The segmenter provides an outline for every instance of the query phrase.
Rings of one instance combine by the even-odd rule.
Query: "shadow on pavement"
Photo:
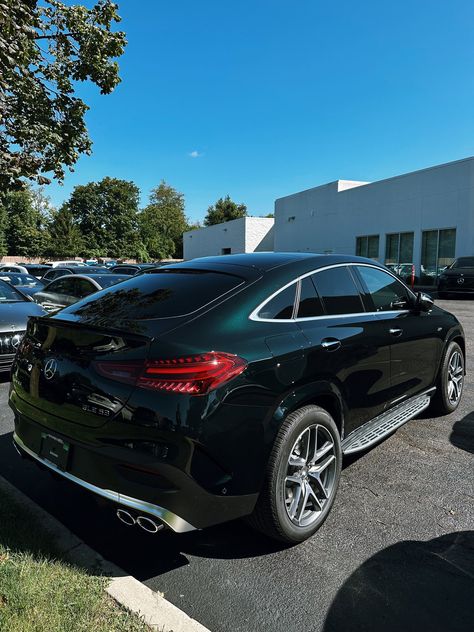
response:
[[[189,564],[188,555],[207,558],[228,559],[260,557],[281,550],[284,546],[268,539],[254,531],[241,520],[186,534],[175,534],[169,530],[155,535],[148,534],[137,526],[127,527],[115,517],[116,506],[51,473],[28,459],[22,459],[12,447],[12,432],[0,436],[0,474],[64,524],[79,537],[102,555],[142,581]]]
[[[460,420],[454,423],[451,434],[449,438],[452,445],[458,448],[474,454],[474,411],[473,411]]]
[[[323,630],[327,632],[381,632],[449,632],[469,632],[473,630],[472,603],[474,592],[474,530],[452,533],[426,542],[412,541],[400,542],[383,550],[370,558],[353,573],[338,592],[328,612]]]

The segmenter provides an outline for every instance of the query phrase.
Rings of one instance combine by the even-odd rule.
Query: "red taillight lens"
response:
[[[95,363],[96,370],[102,375],[110,379],[154,390],[169,392],[202,395],[218,387],[244,371],[247,365],[246,361],[235,355],[219,352],[208,352],[208,353],[170,359],[148,360],[143,363],[127,363],[99,362]]]

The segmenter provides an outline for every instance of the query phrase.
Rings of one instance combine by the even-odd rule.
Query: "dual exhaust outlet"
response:
[[[133,526],[137,525],[145,531],[152,534],[158,533],[160,530],[164,529],[164,524],[153,519],[152,517],[140,515],[136,517],[128,511],[124,509],[119,508],[116,512],[117,518],[123,523],[128,526]]]

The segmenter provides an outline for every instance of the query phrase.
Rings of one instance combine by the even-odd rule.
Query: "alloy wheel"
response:
[[[285,502],[287,514],[292,523],[300,527],[307,527],[316,521],[331,497],[335,490],[336,474],[337,463],[335,442],[329,430],[320,424],[313,424],[303,431],[293,445],[288,460],[286,476],[284,482]]]
[[[455,350],[450,357],[448,365],[447,386],[447,392],[450,403],[454,405],[458,403],[462,393],[464,377],[464,364],[462,354],[457,350]]]

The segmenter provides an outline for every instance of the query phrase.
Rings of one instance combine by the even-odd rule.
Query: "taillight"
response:
[[[110,379],[157,391],[202,395],[223,384],[244,371],[247,365],[246,361],[236,355],[220,352],[209,352],[203,354],[199,354],[170,359],[148,360],[144,362],[131,362],[127,363],[113,362],[96,362],[95,367],[98,373]]]

